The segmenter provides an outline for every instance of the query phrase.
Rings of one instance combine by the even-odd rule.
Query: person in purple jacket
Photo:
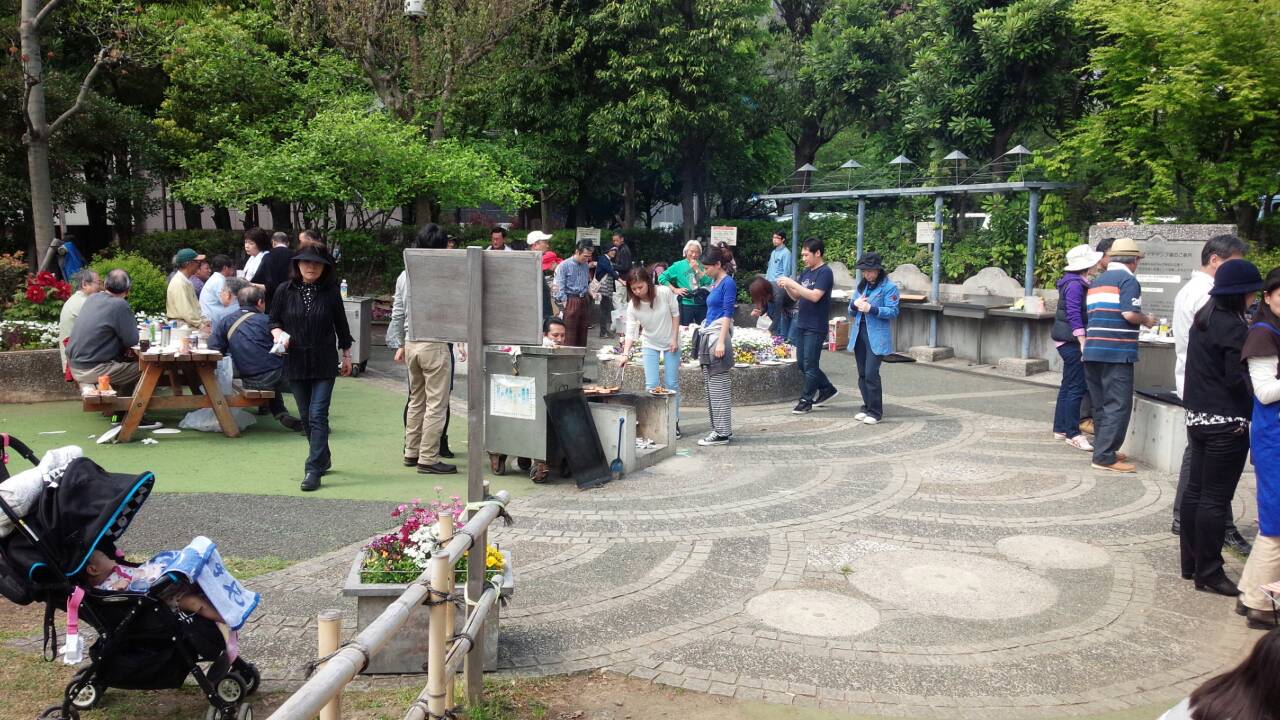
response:
[[[1086,316],[1086,296],[1089,284],[1088,274],[1098,266],[1104,254],[1091,249],[1086,243],[1072,248],[1067,254],[1065,272],[1056,284],[1059,298],[1051,334],[1063,363],[1062,378],[1055,409],[1053,431],[1055,439],[1065,440],[1068,445],[1083,451],[1092,451],[1093,447],[1086,436],[1079,430],[1081,401],[1087,393],[1087,385],[1082,355],[1085,340]]]

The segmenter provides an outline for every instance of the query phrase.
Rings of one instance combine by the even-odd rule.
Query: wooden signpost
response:
[[[485,498],[483,470],[487,465],[484,424],[486,395],[483,347],[487,344],[541,344],[542,330],[541,254],[533,251],[489,252],[473,247],[461,252],[457,250],[407,249],[404,254],[410,297],[407,337],[409,341],[466,342],[468,362],[468,504],[479,503]],[[477,599],[483,591],[488,531],[475,535],[468,564],[467,597]],[[467,653],[464,674],[468,702],[474,704],[480,701],[483,685],[483,652]],[[477,632],[473,647],[483,647],[483,640]],[[468,513],[468,520],[478,511],[473,507]]]

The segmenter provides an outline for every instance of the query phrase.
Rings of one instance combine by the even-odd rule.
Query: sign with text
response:
[[[1201,265],[1200,254],[1204,244],[1209,238],[1222,234],[1235,234],[1236,228],[1232,225],[1160,224],[1118,226],[1103,223],[1091,226],[1089,230],[1090,245],[1094,245],[1105,237],[1128,237],[1134,239],[1144,254],[1134,275],[1142,285],[1143,311],[1165,318],[1172,318],[1174,302],[1177,294]]]
[[[932,245],[935,239],[935,224],[931,221],[922,221],[916,223],[916,243],[924,245]]]
[[[730,246],[736,246],[737,240],[738,228],[733,226],[712,226],[710,230],[710,242],[712,246],[717,246],[722,242]]]
[[[410,295],[406,339],[412,341],[466,342],[468,336],[468,271],[466,250],[405,249],[404,256]],[[483,343],[540,345],[542,337],[542,289],[541,254],[535,251],[512,251],[508,252],[483,252]]]
[[[576,228],[576,242],[588,241],[596,246],[600,246],[601,234],[601,229],[597,228],[583,227]]]

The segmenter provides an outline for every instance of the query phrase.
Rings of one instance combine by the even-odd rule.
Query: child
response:
[[[85,582],[94,589],[112,592],[145,592],[165,571],[168,566],[150,561],[135,568],[121,565],[102,551],[94,550],[82,573]],[[184,580],[165,596],[170,606],[224,625],[224,620],[199,589]]]

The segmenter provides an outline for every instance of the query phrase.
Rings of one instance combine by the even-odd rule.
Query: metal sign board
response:
[[[600,246],[601,236],[601,229],[588,227],[578,227],[576,230],[576,241],[581,242],[585,240],[590,242],[596,246]]]
[[[404,255],[410,294],[406,338],[412,341],[465,342],[468,337],[468,287],[467,252],[458,250],[406,249]],[[535,251],[513,251],[499,253],[483,252],[483,343],[488,344],[540,344],[543,313],[541,283],[545,283],[541,270],[541,254]]]
[[[935,239],[935,229],[934,222],[930,221],[922,221],[916,223],[916,236],[915,240],[916,244],[927,245],[932,245]]]
[[[712,226],[710,230],[710,245],[717,246],[722,242],[730,246],[736,246],[737,242],[737,238],[738,228],[733,226]]]

